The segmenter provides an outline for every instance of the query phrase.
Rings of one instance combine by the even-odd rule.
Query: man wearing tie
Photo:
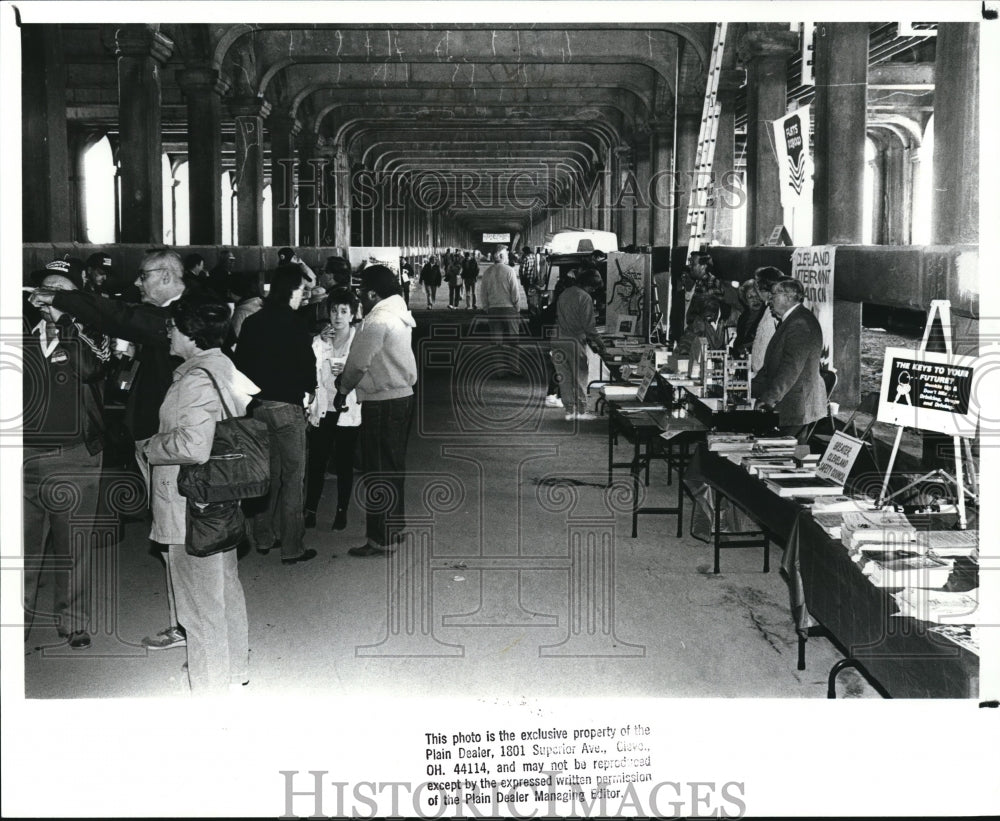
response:
[[[760,410],[773,410],[779,414],[779,432],[783,435],[793,435],[803,444],[808,424],[825,416],[827,400],[825,384],[820,374],[820,365],[823,343],[822,330],[813,313],[802,305],[805,290],[799,280],[784,277],[773,286],[770,310],[779,324],[767,348],[763,366],[752,381],[752,394],[757,400],[756,407]]]

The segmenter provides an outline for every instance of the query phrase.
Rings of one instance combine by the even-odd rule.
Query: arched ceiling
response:
[[[644,152],[651,127],[668,134],[677,104],[700,105],[714,23],[692,24],[515,24],[495,25],[164,24],[153,27],[173,42],[173,52],[162,74],[162,118],[165,147],[175,157],[186,152],[186,100],[175,78],[179,71],[194,67],[219,71],[223,101],[224,163],[231,164],[233,129],[228,103],[258,101],[273,123],[295,121],[300,145],[342,154],[347,166],[385,173],[415,175],[419,185],[438,185],[442,172],[460,171],[463,178],[447,183],[452,215],[467,224],[515,230],[525,221],[524,209],[517,205],[478,213],[476,206],[495,185],[511,185],[521,202],[544,203],[570,185],[586,186],[625,147]],[[67,103],[70,118],[114,131],[117,124],[116,25],[69,25]],[[893,121],[900,82],[910,89],[926,79],[918,67],[888,64],[870,98],[876,120]],[[872,24],[872,65],[912,53],[912,43]],[[733,44],[746,24],[729,27]],[[790,73],[789,96],[802,95]],[[910,94],[911,108],[926,102]],[[482,177],[470,190],[469,174]],[[797,58],[790,59],[789,70],[797,73]]]

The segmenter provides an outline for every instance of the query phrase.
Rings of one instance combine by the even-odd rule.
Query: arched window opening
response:
[[[863,190],[862,217],[862,231],[861,244],[866,245],[871,245],[873,241],[873,229],[876,210],[877,166],[879,153],[875,144],[871,139],[866,137],[864,155]]]
[[[222,173],[221,182],[222,226],[222,240],[224,244],[234,245],[238,244],[238,237],[236,213],[236,201],[231,172],[226,171]]]
[[[176,217],[174,228],[175,236],[174,245],[190,245],[190,224],[189,201],[190,192],[189,183],[189,165],[187,161],[182,161],[176,167],[173,174],[175,182],[174,191],[174,202]]]
[[[272,213],[272,186],[269,184],[264,186],[263,193],[263,210],[262,241],[264,246],[268,246],[272,245],[273,230]]]
[[[84,167],[86,214],[85,238],[88,243],[100,245],[114,243],[116,239],[115,234],[115,183],[116,168],[110,143],[107,137],[103,137],[86,151],[83,162]]]

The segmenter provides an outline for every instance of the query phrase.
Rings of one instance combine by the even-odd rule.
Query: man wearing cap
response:
[[[58,630],[75,650],[91,646],[87,600],[89,592],[90,552],[89,533],[98,504],[104,429],[102,415],[101,384],[111,353],[107,337],[86,327],[50,304],[39,305],[40,322],[28,306],[24,318],[24,417],[23,421],[24,587],[26,637],[35,613],[41,567],[48,545],[54,555],[69,559],[70,566],[55,573],[53,613],[59,616]],[[74,261],[59,260],[32,274],[32,283],[54,292],[80,292],[84,286],[82,267]]]
[[[209,288],[225,301],[230,301],[230,279],[235,268],[236,258],[233,252],[228,249],[223,249],[220,253],[216,266],[209,272],[208,279]]]
[[[368,509],[366,519],[366,544],[349,550],[352,556],[381,556],[392,550],[394,530],[402,526],[406,451],[413,406],[413,388],[417,380],[417,369],[412,347],[412,331],[416,324],[404,301],[396,275],[387,266],[371,265],[362,272],[360,295],[365,317],[353,340],[343,371],[337,379],[336,409],[342,409],[348,395],[355,389],[362,408],[361,436]],[[370,485],[374,481],[386,482],[391,486],[388,510],[381,502],[379,489]]]
[[[181,296],[185,289],[183,264],[178,254],[169,249],[148,252],[140,264],[135,282],[143,301],[139,304],[104,299],[80,291],[39,288],[31,295],[31,303],[37,307],[50,305],[90,327],[96,328],[109,336],[135,343],[137,368],[126,402],[124,425],[132,441],[143,440],[158,432],[159,426],[159,409],[173,378],[173,370],[180,361],[171,357],[168,327],[169,311],[167,306]],[[143,644],[151,649],[161,649],[185,644],[184,634],[177,622],[168,564],[168,602],[171,624],[156,637],[144,639]]]
[[[108,296],[108,280],[111,275],[112,265],[112,258],[103,252],[97,252],[89,256],[86,262],[84,290],[89,293],[93,293],[103,296]]]

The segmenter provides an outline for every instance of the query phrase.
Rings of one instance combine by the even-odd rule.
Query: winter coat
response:
[[[412,395],[417,379],[416,363],[412,348],[412,331],[416,323],[402,296],[393,295],[378,302],[364,319],[353,341],[341,378],[340,391],[345,392],[356,389],[359,402],[388,400]]]
[[[165,396],[159,412],[159,432],[137,444],[137,452],[144,455],[146,464],[140,464],[150,481],[150,507],[154,518],[149,539],[162,544],[184,544],[186,540],[186,499],[179,494],[176,484],[180,465],[204,464],[209,459],[214,438],[216,422],[226,418],[219,395],[203,368],[209,370],[217,382],[229,411],[234,416],[243,416],[252,396],[258,392],[258,387],[246,377],[220,349],[214,348],[195,354],[175,369],[172,383]]]

